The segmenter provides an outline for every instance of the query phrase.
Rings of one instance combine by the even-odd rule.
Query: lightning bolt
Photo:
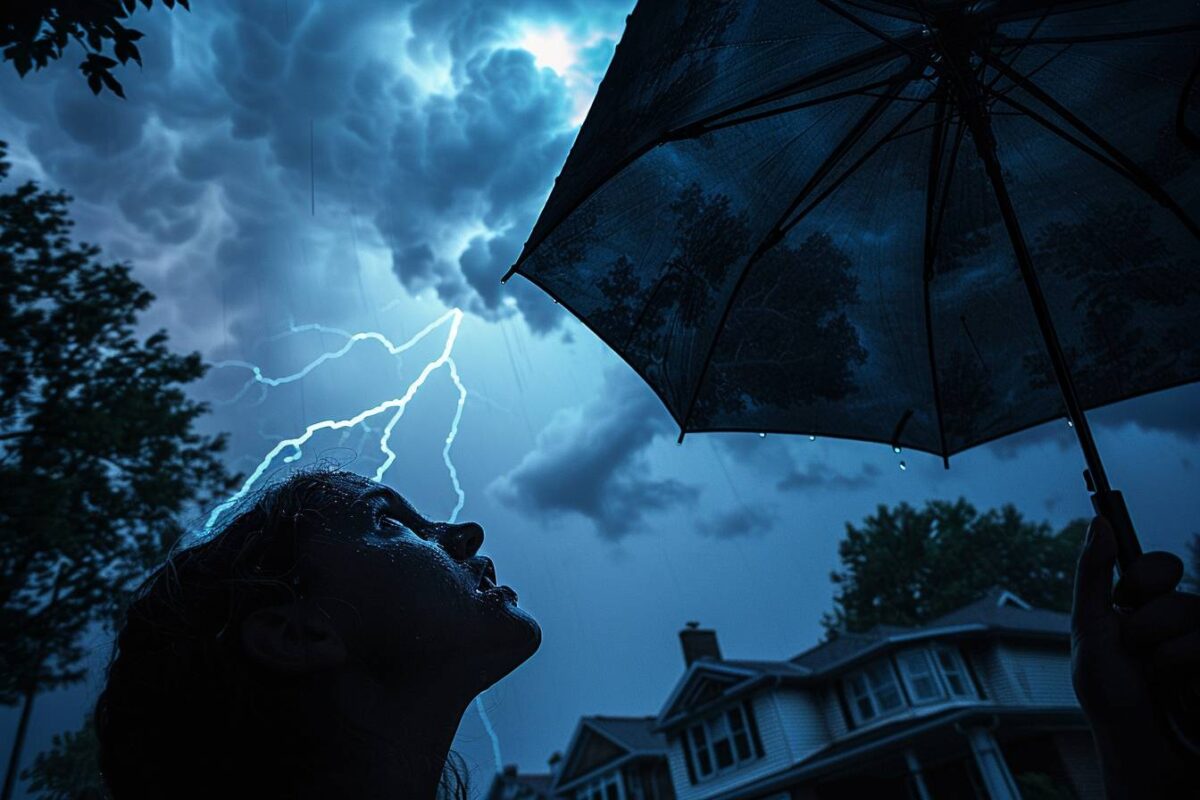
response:
[[[317,324],[300,325],[290,324],[288,330],[270,338],[274,340],[301,333],[313,331],[337,335],[347,340],[341,348],[323,353],[294,373],[278,377],[268,377],[260,367],[247,361],[230,360],[214,364],[218,368],[240,368],[250,372],[250,376],[234,396],[224,403],[235,403],[257,385],[263,391],[256,403],[262,403],[269,389],[302,380],[325,363],[344,357],[361,342],[372,341],[379,343],[393,356],[398,356],[415,346],[437,329],[447,326],[445,342],[438,357],[426,364],[401,396],[390,399],[347,418],[322,420],[309,424],[299,436],[279,440],[261,460],[236,492],[211,511],[201,535],[210,535],[220,517],[249,494],[275,460],[283,454],[282,463],[291,463],[302,457],[304,447],[319,431],[340,430],[342,444],[355,426],[361,426],[364,432],[360,447],[374,430],[367,421],[390,412],[391,416],[380,431],[379,448],[385,457],[371,479],[380,483],[398,456],[390,447],[391,434],[404,415],[409,403],[433,373],[445,367],[458,394],[455,412],[443,444],[442,459],[447,469],[457,501],[447,521],[455,523],[465,504],[466,497],[451,455],[468,395],[452,356],[464,313],[456,308],[447,312],[400,345],[395,345],[383,334],[376,332],[353,333]],[[492,724],[481,694],[475,697],[475,707],[491,743],[496,772],[500,772],[503,767],[499,738]]]

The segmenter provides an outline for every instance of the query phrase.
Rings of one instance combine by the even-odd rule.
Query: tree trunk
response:
[[[37,691],[35,682],[25,691],[23,707],[14,739],[10,755],[2,792],[0,792],[0,800],[11,800],[19,771],[21,755]]]

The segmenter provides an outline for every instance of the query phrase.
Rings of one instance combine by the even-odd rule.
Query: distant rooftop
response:
[[[651,754],[668,752],[664,735],[654,732],[655,717],[651,716],[630,717],[626,716],[596,716],[584,716],[582,720],[606,736],[632,752]]]
[[[1065,613],[1035,608],[1002,587],[994,587],[979,599],[922,625],[910,627],[890,625],[879,625],[864,633],[844,632],[793,657],[789,662],[817,674],[833,669],[889,642],[936,635],[943,631],[950,633],[952,629],[972,628],[1016,634],[1062,636],[1069,636],[1069,616]]]

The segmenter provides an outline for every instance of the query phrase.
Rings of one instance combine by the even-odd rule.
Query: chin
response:
[[[486,659],[489,664],[487,672],[489,686],[502,679],[531,657],[540,647],[542,635],[540,627],[531,615],[514,604],[505,604],[497,619],[490,620]]]

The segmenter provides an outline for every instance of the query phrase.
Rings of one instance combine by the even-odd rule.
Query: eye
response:
[[[379,526],[387,531],[389,529],[398,532],[403,532],[405,531],[416,534],[416,531],[402,521],[387,513],[381,513],[378,517]]]

